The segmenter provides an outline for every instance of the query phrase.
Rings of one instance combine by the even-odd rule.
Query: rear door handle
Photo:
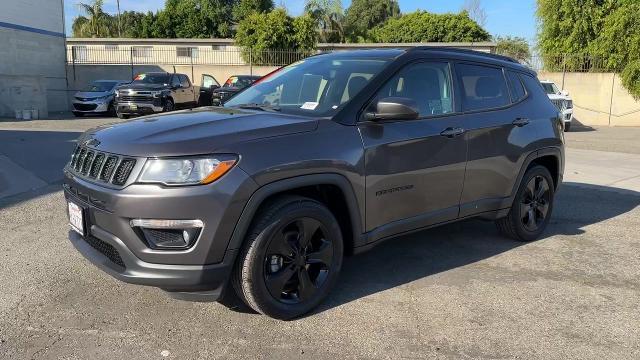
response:
[[[522,127],[529,124],[530,122],[530,120],[526,118],[518,118],[511,123],[514,125],[520,127]]]
[[[441,132],[440,135],[451,138],[464,134],[465,130],[463,128],[455,127],[457,128],[452,128],[450,127]]]

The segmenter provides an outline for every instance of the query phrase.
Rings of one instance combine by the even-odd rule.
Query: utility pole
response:
[[[118,37],[121,38],[121,21],[120,4],[120,0],[117,0],[117,4],[118,20]]]

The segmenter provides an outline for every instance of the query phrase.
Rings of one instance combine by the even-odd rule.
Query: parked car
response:
[[[220,87],[219,82],[212,76],[207,74],[203,74],[201,80],[201,86],[199,90],[199,99],[198,106],[210,106],[212,103],[212,95],[213,91]]]
[[[150,72],[137,75],[131,83],[125,86],[121,86],[116,89],[115,94],[117,116],[120,118],[127,118],[133,115],[142,115],[163,112],[169,112],[181,108],[190,108],[196,106],[198,100],[196,92],[188,76],[184,74],[157,72]]]
[[[569,94],[566,90],[560,91],[553,81],[543,80],[542,79],[541,83],[550,100],[562,113],[565,131],[570,131],[571,125],[573,118],[573,102],[571,98],[570,99]]]
[[[116,114],[114,102],[115,90],[118,86],[123,85],[128,83],[128,81],[118,80],[98,80],[91,83],[85,90],[76,92],[72,101],[73,109],[73,114],[78,117],[86,115],[103,114],[111,116],[115,116]]]
[[[261,76],[245,75],[233,75],[220,87],[216,89],[212,92],[212,106],[222,106],[226,101],[239,92],[252,84],[257,80],[261,78]]]
[[[71,227],[69,240],[91,263],[124,282],[159,287],[178,299],[201,300],[238,299],[256,311],[282,320],[300,316],[320,304],[338,280],[344,255],[359,253],[404,234],[472,217],[495,221],[500,232],[519,241],[534,241],[546,230],[554,205],[554,195],[562,180],[564,168],[563,124],[558,111],[549,101],[534,72],[504,56],[445,48],[420,47],[406,50],[393,49],[349,51],[314,56],[286,67],[240,93],[220,108],[209,107],[97,128],[82,134],[65,170],[64,189]]]

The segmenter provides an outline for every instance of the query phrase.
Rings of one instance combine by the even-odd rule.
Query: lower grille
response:
[[[121,257],[118,252],[114,247],[107,243],[99,239],[89,235],[83,239],[93,248],[105,256],[114,263],[126,269],[126,267]]]
[[[76,110],[83,111],[91,111],[96,109],[97,108],[97,104],[88,104],[74,103],[73,105]]]

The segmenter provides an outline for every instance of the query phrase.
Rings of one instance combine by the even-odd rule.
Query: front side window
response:
[[[351,100],[355,94],[359,93],[370,80],[387,66],[391,59],[384,58],[356,57],[316,56],[295,63],[279,70],[263,78],[227,102],[224,107],[236,107],[250,104],[274,108],[284,113],[314,116],[333,116]],[[345,91],[347,91],[349,98],[345,101]]]
[[[432,62],[427,62],[409,65],[403,69],[384,85],[382,89],[378,91],[374,103],[378,100],[388,97],[400,97],[409,99],[415,101],[419,113],[421,117],[433,116],[451,113],[453,112],[453,107],[450,72],[448,63]]]
[[[211,76],[207,75],[203,75],[203,85],[201,85],[205,88],[209,88],[213,86],[219,86],[218,82]]]
[[[510,104],[510,99],[502,69],[487,66],[466,64],[456,64],[456,70],[457,76],[462,92],[461,96],[463,111],[485,110],[502,107]]]
[[[171,82],[171,86],[174,87],[181,87],[181,85],[179,77],[176,75],[175,74],[172,78]]]
[[[189,80],[187,76],[185,75],[179,75],[181,83],[181,86],[184,88],[189,88],[191,85]]]

